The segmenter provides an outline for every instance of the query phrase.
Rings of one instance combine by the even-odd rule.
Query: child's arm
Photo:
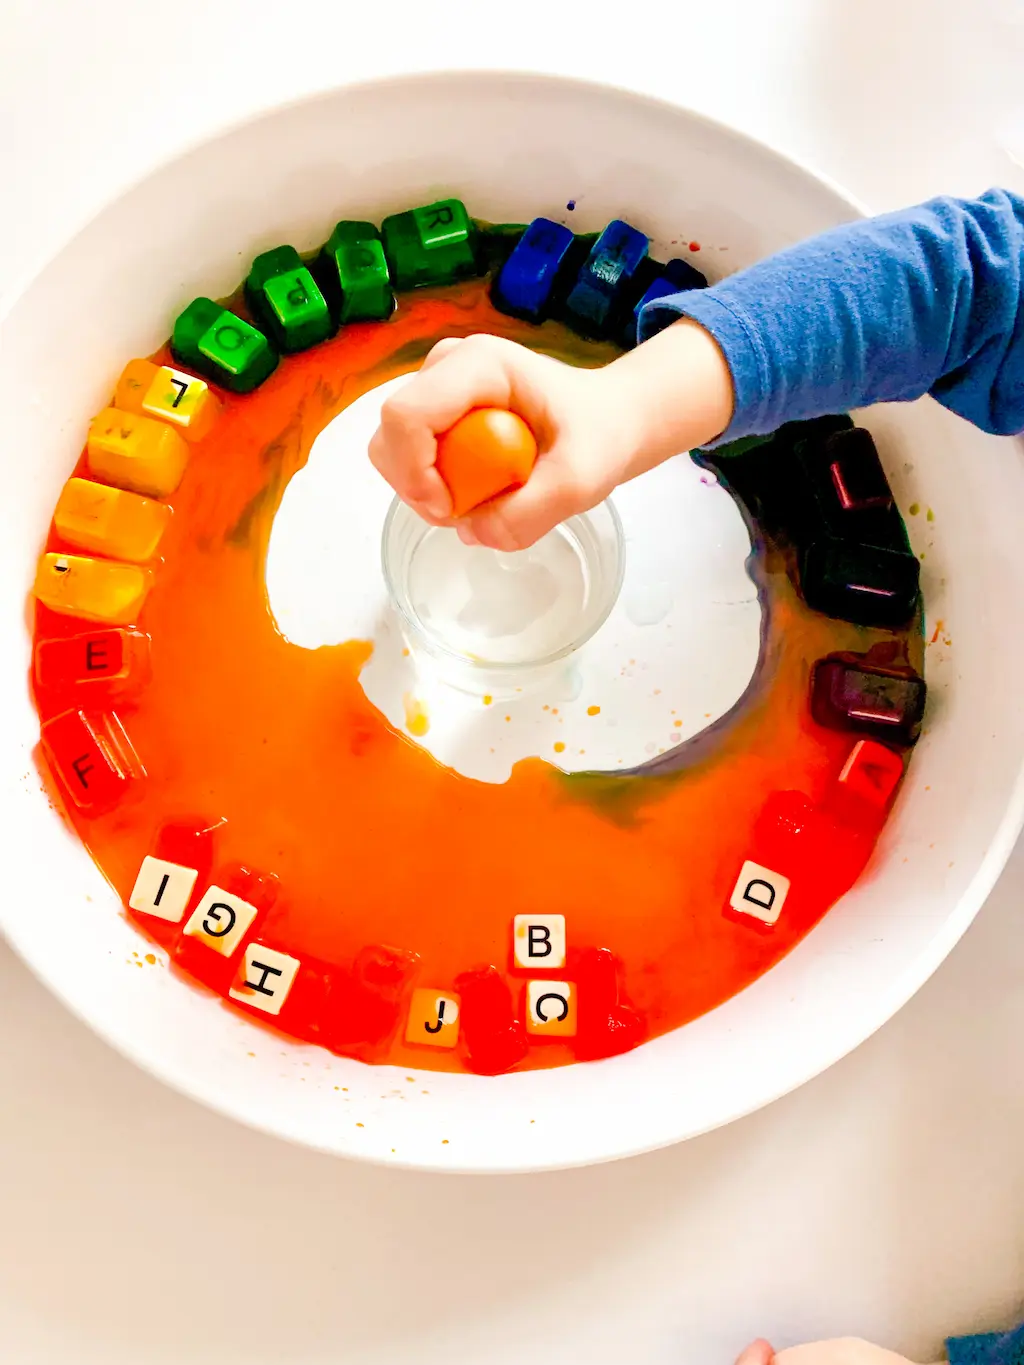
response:
[[[537,433],[541,455],[527,486],[459,522],[462,537],[506,550],[527,546],[567,516],[595,505],[615,487],[680,450],[777,428],[784,421],[932,392],[938,400],[987,430],[1010,432],[1024,429],[1024,200],[997,189],[972,202],[940,199],[914,209],[841,227],[770,258],[706,290],[675,295],[648,306],[640,323],[645,344],[598,371],[576,370],[494,337],[440,343],[416,378],[385,405],[370,456],[397,492],[429,520],[445,521],[451,504],[434,466],[437,436],[473,406],[508,406],[524,417]]]
[[[1004,435],[1024,430],[1024,198],[993,189],[973,202],[939,198],[920,206],[837,228],[774,256],[708,290],[672,296],[646,308],[641,328],[645,335],[682,314],[698,321],[716,337],[728,358],[736,390],[736,412],[728,437],[771,432],[785,421],[887,401],[910,400],[927,393],[980,428]]]

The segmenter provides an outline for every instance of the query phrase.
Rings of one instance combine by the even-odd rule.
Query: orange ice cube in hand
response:
[[[532,472],[538,451],[536,439],[525,421],[515,413],[500,408],[480,408],[470,411],[437,439],[436,468],[452,497],[454,518],[462,517],[481,504],[524,485]]]

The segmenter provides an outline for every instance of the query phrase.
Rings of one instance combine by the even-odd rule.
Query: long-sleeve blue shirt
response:
[[[716,338],[729,364],[735,387],[734,417],[722,440],[773,431],[784,422],[886,401],[914,399],[926,393],[981,428],[1004,435],[1024,431],[1024,198],[995,188],[973,201],[937,198],[921,206],[841,226],[763,260],[705,290],[670,295],[644,307],[639,334],[645,338],[682,314],[693,318]]]

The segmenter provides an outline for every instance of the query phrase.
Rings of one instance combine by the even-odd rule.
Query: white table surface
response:
[[[165,1089],[109,1050],[66,1013],[0,943],[0,1361],[14,1365],[250,1365],[467,1361],[501,1365],[541,1355],[546,1365],[727,1365],[749,1337],[764,1333],[778,1345],[822,1335],[860,1333],[931,1360],[946,1333],[1009,1325],[1024,1309],[1024,855],[1020,848],[990,902],[952,959],[890,1025],[832,1071],[759,1115],[682,1147],[612,1166],[536,1177],[467,1179],[388,1172],[307,1153],[237,1127]],[[818,167],[876,208],[999,182],[1024,189],[1024,0],[728,0],[651,8],[524,0],[501,11],[484,0],[429,4],[235,0],[5,0],[0,10],[0,300],[86,216],[160,158],[259,107],[346,80],[429,67],[507,65],[601,78],[681,101],[759,135]]]

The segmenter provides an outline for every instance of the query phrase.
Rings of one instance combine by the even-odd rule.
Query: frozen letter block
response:
[[[37,686],[46,691],[67,690],[86,684],[101,684],[112,693],[124,693],[133,690],[142,682],[148,667],[149,640],[147,636],[120,628],[112,628],[58,639],[37,641],[34,653],[34,673]]]
[[[42,744],[52,768],[74,802],[81,809],[95,814],[109,808],[125,795],[133,781],[144,777],[145,773],[117,716],[112,713],[90,714],[72,709],[45,723],[41,729]]]
[[[87,439],[87,464],[92,474],[116,486],[154,497],[166,497],[176,490],[184,473],[188,458],[188,447],[180,435],[166,423],[111,407],[104,410],[91,423]]]
[[[419,965],[419,956],[413,952],[384,945],[371,945],[357,953],[350,975],[340,974],[328,997],[325,1032],[333,1046],[344,1047],[381,1045],[390,1039],[399,1023],[402,1002]]]
[[[495,306],[503,312],[537,323],[541,322],[550,312],[556,288],[564,271],[566,260],[575,239],[571,229],[540,216],[531,222],[505,262],[493,286],[492,297]]]
[[[636,1012],[621,1000],[619,992],[619,965],[611,951],[605,948],[581,950],[571,964],[578,991],[577,1032],[574,1050],[578,1060],[594,1060],[623,1053],[639,1045],[645,1034],[644,1021]]]
[[[836,618],[867,626],[892,627],[908,624],[915,611],[918,599],[920,564],[911,552],[863,544],[849,543],[829,536],[813,542],[801,560],[801,584],[805,600],[812,609]]]
[[[829,464],[829,471],[840,506],[846,511],[889,510],[893,505],[893,497],[871,433],[862,427],[833,433],[826,441],[826,454]]]
[[[683,291],[706,288],[707,278],[687,262],[679,258],[674,258],[665,265],[652,261],[648,258],[635,273],[633,292],[636,300],[631,309],[625,325],[623,339],[625,347],[632,348],[638,343],[638,326],[641,311],[647,304]]]
[[[510,989],[494,966],[463,973],[456,982],[461,1004],[462,1028],[472,1069],[480,1074],[499,1074],[509,1069],[525,1056],[528,1045],[524,1027],[515,1017]]]
[[[122,373],[115,391],[114,406],[121,410],[162,420],[177,428],[188,442],[200,441],[208,434],[217,418],[220,405],[204,380],[168,366],[159,366],[148,360],[131,360]]]
[[[338,223],[321,252],[316,264],[316,276],[339,323],[386,320],[394,310],[394,299],[387,262],[377,229],[371,222],[343,221]]]
[[[277,366],[277,354],[262,332],[208,298],[199,297],[176,319],[171,340],[172,353],[181,363],[192,366],[209,379],[236,393],[248,393],[264,381]]]
[[[288,997],[300,965],[296,958],[257,942],[246,944],[238,975],[229,990],[230,998],[275,1016],[279,1014]]]
[[[850,888],[868,859],[878,827],[846,826],[832,812],[812,804],[802,792],[773,792],[767,799],[741,855],[743,861],[729,900],[722,909],[726,917],[767,933],[783,914],[788,933],[801,933],[810,927],[837,897]]]
[[[566,953],[565,917],[561,915],[517,915],[513,922],[513,959],[516,967],[528,969],[541,968],[559,969],[564,966]]]
[[[252,312],[279,350],[288,353],[301,351],[327,339],[335,329],[325,298],[295,248],[286,245],[265,252],[255,258],[245,285],[245,298]]]
[[[647,255],[648,237],[621,220],[613,220],[604,230],[594,245],[569,294],[566,304],[567,320],[578,330],[586,334],[600,337],[608,335],[614,326],[633,275]]]
[[[528,982],[526,988],[525,1026],[528,1034],[549,1037],[574,1037],[577,1030],[576,992],[573,983],[543,980]]]
[[[477,274],[476,232],[463,204],[457,200],[451,199],[387,217],[381,227],[383,246],[394,288],[401,290],[423,285],[440,285]]]
[[[881,810],[887,806],[903,774],[904,766],[902,756],[875,740],[865,739],[857,742],[851,752],[838,778],[838,783],[845,793]]]
[[[172,513],[170,506],[124,490],[73,477],[64,486],[54,513],[54,525],[62,539],[79,548],[98,552],[115,559],[144,562],[154,557]]]
[[[182,921],[198,875],[198,870],[148,855],[143,861],[128,903],[130,909],[176,923]]]
[[[737,913],[749,915],[769,925],[775,924],[779,918],[790,888],[789,878],[751,861],[745,861],[730,898],[730,904]]]
[[[80,556],[46,553],[39,560],[33,591],[39,603],[58,613],[111,624],[131,624],[136,620],[151,585],[151,571],[132,565]]]
[[[456,1047],[459,1034],[459,1002],[457,997],[433,989],[421,988],[413,991],[405,1036],[406,1043],[446,1048]]]
[[[925,681],[910,668],[890,669],[869,665],[862,655],[834,655],[818,661],[813,668],[811,684],[811,711],[816,722],[828,728],[866,733],[874,737],[904,745],[912,745],[919,736],[926,696]]]

